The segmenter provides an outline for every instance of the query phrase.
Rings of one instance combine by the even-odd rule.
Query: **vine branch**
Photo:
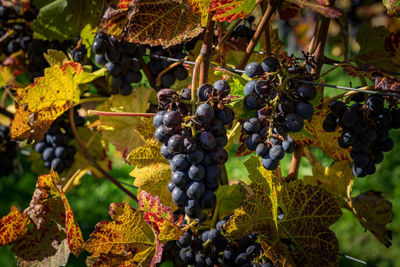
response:
[[[269,3],[268,2],[268,7],[261,20],[253,37],[250,41],[246,49],[245,54],[244,54],[236,68],[239,69],[243,69],[247,63],[254,49],[254,48],[258,42],[263,30],[264,30],[266,24],[268,23],[272,16],[275,11],[275,7],[274,7]]]
[[[4,115],[11,119],[14,119],[14,114],[10,112],[5,108],[4,107],[0,107],[0,114]]]
[[[101,173],[110,181],[116,185],[117,187],[131,198],[137,202],[139,202],[138,201],[137,197],[124,187],[112,176],[104,170],[90,154],[80,138],[80,137],[76,129],[74,121],[74,114],[73,109],[69,109],[69,115],[70,123],[72,131],[80,149],[93,166]]]
[[[155,115],[155,113],[138,113],[120,112],[112,112],[102,111],[92,110],[88,110],[88,114],[92,115],[105,116],[114,116],[125,117],[123,116],[130,117],[154,117]]]
[[[210,64],[210,58],[212,53],[212,49],[213,31],[215,22],[212,19],[214,12],[211,12],[208,16],[208,18],[207,25],[201,50],[200,54],[203,55],[203,60],[200,65],[200,72],[199,83],[200,85],[208,82],[208,75]]]

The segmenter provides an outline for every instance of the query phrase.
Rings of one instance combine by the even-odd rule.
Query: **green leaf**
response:
[[[395,64],[391,57],[390,53],[385,49],[385,39],[390,35],[390,31],[385,28],[384,26],[374,27],[371,24],[367,23],[361,26],[357,32],[356,39],[360,46],[360,51],[350,60],[354,61],[360,65],[369,64],[386,70],[387,71],[396,71],[400,65]]]
[[[39,39],[64,41],[79,36],[83,28],[88,24],[92,25],[94,27],[98,23],[103,1],[87,0],[56,0],[54,1],[40,1],[39,4],[41,8],[37,18],[34,23],[34,37]]]
[[[244,192],[239,184],[234,184],[230,185],[223,185],[219,187],[216,193],[217,199],[221,201],[220,207],[219,210],[219,217],[222,218],[229,215],[233,212],[233,210],[239,207],[242,203],[245,196]]]

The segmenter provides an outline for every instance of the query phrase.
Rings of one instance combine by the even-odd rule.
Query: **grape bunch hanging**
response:
[[[217,223],[215,228],[207,230],[194,232],[190,230],[186,231],[181,238],[176,241],[170,241],[164,245],[164,249],[169,252],[179,254],[176,255],[183,264],[195,266],[243,266],[266,267],[271,267],[273,266],[269,260],[262,256],[263,251],[260,244],[257,242],[258,236],[253,233],[249,234],[238,240],[231,240],[225,237],[223,227],[226,222],[227,221],[223,220]]]
[[[368,95],[364,93],[358,93],[344,102],[338,100],[331,103],[330,108],[330,112],[325,119],[323,123],[323,129],[328,132],[334,132],[338,126],[342,135],[338,140],[338,145],[344,149],[351,148],[350,155],[353,161],[353,174],[358,177],[363,177],[375,173],[376,169],[376,165],[383,161],[384,157],[383,152],[388,152],[393,149],[394,143],[389,134],[390,130],[400,128],[400,110],[391,100],[388,107],[385,107],[385,98],[379,95]]]
[[[146,47],[128,42],[124,40],[117,40],[114,36],[110,36],[104,33],[100,32],[95,37],[92,49],[95,54],[94,60],[97,64],[105,67],[109,74],[108,81],[111,88],[111,94],[120,94],[125,96],[131,94],[132,90],[131,83],[139,83],[142,79],[142,74],[140,71],[142,67],[142,56],[144,56],[146,52]]]
[[[18,153],[17,148],[17,143],[11,140],[10,137],[9,132],[10,134],[10,129],[8,126],[0,124],[0,177],[8,175],[14,170],[13,165],[13,160],[17,157]]]
[[[224,148],[228,142],[225,126],[231,124],[234,118],[233,110],[224,104],[223,98],[229,94],[231,88],[227,82],[220,80],[213,85],[204,84],[199,87],[198,94],[199,100],[205,102],[195,107],[194,113],[192,113],[192,105],[188,104],[191,99],[191,89],[183,89],[179,96],[172,89],[163,89],[158,92],[159,103],[162,110],[156,114],[153,121],[156,127],[155,136],[159,142],[163,143],[161,150],[163,157],[169,160],[172,172],[171,181],[168,185],[168,189],[171,193],[174,203],[179,207],[184,208],[186,214],[191,218],[200,218],[203,214],[202,210],[213,208],[216,201],[216,196],[214,192],[218,189],[218,184],[222,174],[221,166],[227,161],[228,153]]]
[[[49,169],[53,168],[55,171],[60,172],[71,167],[74,162],[74,158],[76,153],[76,149],[74,146],[70,145],[70,141],[74,139],[74,135],[71,128],[67,112],[60,116],[57,120],[53,122],[50,129],[46,132],[44,140],[36,144],[35,147],[36,152],[40,153],[45,167]],[[74,109],[74,122],[76,126],[83,126],[85,121],[84,118],[79,116],[76,109]]]
[[[245,145],[249,150],[256,151],[256,154],[261,157],[262,165],[268,170],[275,170],[279,165],[279,161],[288,153],[294,152],[296,143],[288,134],[301,131],[304,126],[304,120],[311,120],[314,113],[313,105],[309,101],[313,100],[317,94],[316,90],[312,85],[304,84],[299,84],[290,78],[293,73],[305,79],[309,79],[310,75],[307,72],[306,68],[295,65],[288,66],[280,63],[275,57],[267,57],[261,64],[254,62],[248,64],[245,69],[246,75],[252,79],[244,87],[245,96],[244,101],[244,107],[249,110],[255,110],[255,115],[245,121],[242,126],[243,132],[248,135],[245,141]]]

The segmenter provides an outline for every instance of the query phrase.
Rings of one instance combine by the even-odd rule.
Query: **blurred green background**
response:
[[[392,247],[388,248],[379,243],[371,233],[365,231],[358,221],[350,212],[343,210],[343,216],[330,228],[336,233],[340,247],[340,252],[382,267],[391,267],[400,266],[400,221],[399,216],[400,204],[400,130],[390,132],[396,147],[390,152],[385,154],[385,159],[377,168],[377,172],[373,175],[363,178],[356,178],[353,190],[353,196],[372,189],[383,192],[383,196],[393,204],[394,218],[392,223],[387,226],[393,231]],[[82,179],[81,185],[73,189],[67,196],[83,233],[84,239],[87,240],[95,225],[101,221],[110,219],[108,213],[110,203],[126,201],[133,206],[137,205],[127,197],[111,183],[104,179],[98,179],[86,174]],[[7,177],[0,177],[0,217],[6,215],[13,204],[22,209],[26,208],[31,200],[37,177],[34,173],[30,172],[30,164],[24,155],[19,156],[20,168],[16,173]],[[132,186],[133,180],[129,175],[133,167],[123,163],[122,158],[117,158],[111,149],[110,154],[113,158],[113,169],[110,173],[120,181],[124,183],[129,190],[136,193],[136,189]],[[233,157],[234,152],[232,149],[227,165],[228,177],[232,180],[242,179],[247,180],[247,172],[242,164],[247,157]],[[327,83],[348,86],[351,82],[353,86],[359,85],[359,81],[343,75],[341,69],[331,72],[325,79]],[[15,257],[10,246],[0,247],[0,267],[17,266]],[[89,254],[84,252],[76,259],[72,254],[67,266],[85,266],[85,259]],[[327,166],[333,162],[319,149],[313,149],[313,154]],[[307,160],[303,159],[300,170],[300,177],[311,174],[311,166]],[[365,266],[339,256],[340,266]],[[291,156],[286,156],[282,163],[283,174],[287,173],[290,162]],[[326,88],[326,94],[331,96],[341,92],[335,89]]]

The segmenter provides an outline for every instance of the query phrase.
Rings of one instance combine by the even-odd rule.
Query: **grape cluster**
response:
[[[400,129],[400,109],[394,107],[390,109],[385,107],[383,97],[378,95],[372,95],[368,97],[363,93],[356,93],[350,100],[353,104],[343,102],[338,100],[331,103],[330,108],[330,112],[325,119],[323,123],[323,129],[328,132],[334,132],[338,126],[341,128],[341,135],[338,141],[339,147],[346,148],[352,147],[350,155],[353,160],[353,165],[352,169],[355,176],[362,177],[375,173],[376,169],[376,165],[383,161],[384,156],[383,152],[387,152],[393,149],[394,143],[389,134],[390,129]]]
[[[0,37],[5,38],[0,44],[0,54],[9,55],[18,51],[21,49],[27,51],[29,45],[32,40],[32,30],[27,26],[26,22],[29,22],[35,19],[38,11],[33,8],[26,9],[23,13],[17,5],[6,6],[6,5],[0,3]],[[16,20],[22,21],[15,23]],[[11,32],[7,37],[6,35]]]
[[[9,134],[10,131],[9,127],[0,124],[0,177],[8,175],[13,171],[13,161],[17,156],[18,155],[17,150],[17,143],[13,141],[11,141]]]
[[[274,75],[264,75],[280,71],[280,62],[275,57],[268,57],[260,64],[254,62],[247,65],[245,69],[246,75],[252,79],[262,77],[259,79],[250,81],[245,85],[244,90],[245,94],[244,103],[245,108],[249,110],[256,110],[255,116],[246,120],[242,126],[242,131],[248,135],[244,143],[248,149],[256,152],[262,159],[262,163],[265,168],[269,170],[273,170],[277,168],[281,159],[285,156],[285,153],[292,153],[295,149],[295,142],[287,133],[301,131],[304,125],[304,120],[310,120],[314,113],[313,105],[308,102],[316,97],[316,90],[313,86],[306,84],[297,84],[289,80],[287,88],[279,88],[279,84]],[[299,70],[292,67],[287,71],[299,72]]]
[[[228,153],[224,148],[228,142],[226,132],[225,125],[231,124],[234,118],[233,110],[223,104],[222,98],[229,94],[230,88],[227,82],[220,80],[213,85],[205,84],[201,85],[198,92],[200,101],[208,101],[196,107],[195,114],[191,114],[191,105],[181,103],[180,101],[191,99],[191,89],[183,89],[179,97],[172,89],[163,89],[158,92],[159,103],[164,110],[158,112],[153,119],[154,124],[157,128],[155,132],[155,136],[159,142],[163,143],[161,150],[163,157],[169,160],[172,172],[172,178],[168,186],[175,204],[179,207],[184,208],[186,214],[191,218],[198,218],[203,214],[202,209],[209,209],[214,207],[216,200],[215,190],[216,192],[222,172],[221,166],[228,160]],[[204,88],[208,88],[211,95],[204,95]],[[217,99],[218,103],[214,101],[213,95]]]
[[[117,40],[114,36],[110,36],[104,33],[100,32],[95,37],[92,49],[95,54],[94,60],[97,64],[105,67],[109,74],[108,81],[111,88],[111,94],[120,94],[125,96],[131,94],[132,90],[132,86],[131,83],[139,83],[142,79],[142,74],[140,70],[142,67],[142,56],[144,56],[146,52],[146,48],[142,46],[122,40]]]
[[[261,247],[257,240],[258,235],[251,233],[238,240],[231,241],[224,236],[223,231],[223,226],[225,223],[225,219],[216,224],[216,228],[204,231],[195,236],[191,230],[186,231],[180,239],[176,241],[176,245],[179,249],[179,257],[185,264],[189,264],[195,266],[243,266],[266,267],[270,267],[274,266],[268,261],[260,260],[263,252]]]
[[[150,48],[150,62],[148,63],[149,69],[153,77],[157,77],[161,72],[169,67],[173,63],[162,59],[157,58],[157,56],[172,57],[172,58],[181,59],[185,58],[187,55],[186,51],[188,51],[194,48],[195,42],[190,40],[188,43],[179,44],[171,47],[167,49],[164,49],[160,46]],[[188,72],[184,66],[181,64],[174,67],[162,75],[161,80],[161,88],[169,88],[177,80],[185,80],[188,76]]]
[[[36,152],[40,153],[44,162],[45,167],[49,169],[53,168],[56,172],[61,172],[65,169],[67,169],[72,166],[76,152],[76,148],[68,143],[74,138],[74,137],[69,121],[67,112],[65,113],[53,122],[50,129],[46,132],[44,140],[36,144],[35,147]],[[76,110],[74,110],[74,118],[76,126],[84,126],[84,118],[79,116]]]

